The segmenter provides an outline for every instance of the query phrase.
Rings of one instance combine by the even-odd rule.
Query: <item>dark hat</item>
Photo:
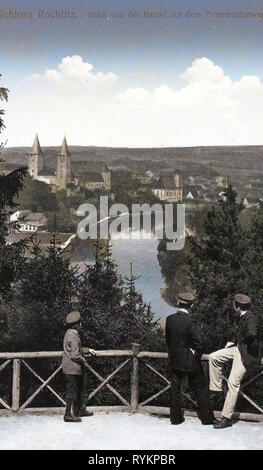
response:
[[[191,304],[195,300],[195,296],[192,293],[188,292],[183,292],[185,293],[181,293],[178,295],[178,299],[180,303]]]
[[[66,324],[73,324],[79,322],[81,318],[80,313],[77,311],[73,311],[67,315],[66,320]]]
[[[242,294],[236,294],[235,297],[235,301],[240,304],[242,305],[246,305],[251,303],[251,300],[249,296]]]

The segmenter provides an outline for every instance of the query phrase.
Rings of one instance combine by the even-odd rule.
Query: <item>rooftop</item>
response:
[[[203,426],[197,418],[187,417],[184,423],[178,426],[171,426],[168,418],[163,418],[141,414],[131,414],[120,412],[112,413],[96,413],[93,417],[83,418],[81,423],[64,423],[62,415],[17,415],[5,417],[0,416],[0,450],[92,450],[153,450],[246,450],[261,450],[262,448],[263,423],[251,423],[239,421],[232,427],[222,430],[216,430],[211,426]]]
[[[72,164],[72,168],[75,174],[90,173],[96,173],[106,171],[110,171],[109,167],[102,161],[73,161]]]
[[[66,139],[66,137],[64,137],[62,144],[61,150],[60,153],[61,156],[71,156],[70,152],[69,151]]]
[[[26,216],[25,221],[25,222],[29,222],[33,223],[34,222],[39,223],[43,221],[43,219],[46,219],[46,217],[44,213],[40,212],[31,212]]]
[[[173,175],[161,175],[157,182],[154,183],[154,189],[169,189],[171,190],[178,189],[178,187],[176,187]]]
[[[40,146],[38,135],[36,134],[33,144],[30,154],[33,155],[43,155],[43,152]]]
[[[91,172],[89,173],[84,173],[80,175],[78,175],[78,177],[82,183],[83,182],[87,183],[90,182],[104,182],[103,178],[101,173],[95,172]]]

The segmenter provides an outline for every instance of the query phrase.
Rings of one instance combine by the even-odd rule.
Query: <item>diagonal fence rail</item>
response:
[[[107,388],[118,400],[121,404],[113,406],[109,406],[101,405],[93,407],[88,406],[88,409],[95,411],[127,411],[132,413],[141,412],[156,414],[169,414],[169,407],[148,405],[170,389],[170,382],[164,373],[157,370],[156,366],[151,365],[149,361],[161,359],[167,360],[169,354],[161,352],[154,352],[140,351],[140,344],[133,343],[130,350],[114,350],[96,351],[95,362],[97,358],[124,358],[124,361],[115,368],[107,377],[103,377],[100,372],[87,361],[86,367],[89,373],[96,377],[100,384],[88,395],[88,401],[100,392],[103,388]],[[0,353],[0,361],[5,361],[0,365],[0,375],[12,365],[13,369],[12,374],[11,397],[11,403],[7,403],[7,400],[0,396],[0,404],[6,413],[39,412],[37,413],[56,412],[62,412],[65,402],[62,396],[51,385],[52,380],[62,371],[61,365],[53,370],[49,377],[45,379],[41,377],[37,371],[28,363],[33,359],[59,359],[63,356],[61,351],[53,352],[28,352]],[[239,419],[255,421],[263,421],[263,408],[253,398],[244,393],[244,389],[263,376],[263,367],[262,369],[242,384],[239,393],[256,411],[253,413],[235,413]],[[151,395],[145,398],[140,403],[140,390],[139,379],[144,376],[144,371],[145,367],[151,373],[153,377],[157,377],[164,383],[164,387]],[[21,404],[21,368],[25,368],[34,377],[42,384]],[[33,401],[43,390],[47,390],[54,396],[61,406],[58,408],[47,407],[43,408],[35,408],[29,407]],[[130,383],[130,396],[128,400],[114,387],[110,383],[119,373],[126,374],[125,376]],[[186,393],[182,391],[181,394],[187,400],[196,408],[196,402]],[[203,355],[202,360],[204,365],[208,363],[209,355]],[[196,415],[196,412],[186,412],[186,414],[192,415]],[[0,383],[3,383],[3,377],[0,376]],[[84,349],[84,354],[88,351]],[[227,381],[226,376],[223,380]],[[261,364],[263,365],[263,358]]]

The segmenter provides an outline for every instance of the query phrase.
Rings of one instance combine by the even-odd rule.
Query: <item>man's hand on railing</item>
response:
[[[96,355],[96,351],[93,349],[89,349],[88,354],[88,355],[95,356]]]
[[[94,349],[86,348],[84,353],[86,357],[87,356],[94,356],[96,355],[96,351]],[[83,358],[85,362],[85,357],[83,357]]]

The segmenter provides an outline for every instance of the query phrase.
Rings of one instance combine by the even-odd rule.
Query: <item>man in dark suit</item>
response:
[[[179,295],[178,308],[177,312],[167,317],[165,332],[165,337],[168,348],[169,371],[171,382],[171,391],[170,418],[171,424],[179,424],[183,422],[184,418],[180,402],[180,389],[183,378],[187,376],[190,385],[194,390],[196,395],[198,406],[198,415],[203,425],[209,425],[214,424],[215,420],[211,409],[208,385],[201,363],[201,356],[204,351],[203,342],[200,329],[194,322],[188,313],[191,308],[195,297],[189,293],[183,293]]]
[[[225,348],[221,349],[210,354],[209,362],[210,384],[210,390],[215,393],[216,392],[222,393],[222,382],[223,378],[222,369],[224,365],[231,360],[233,361],[231,371],[228,380],[228,391],[226,396],[222,413],[222,419],[213,425],[217,429],[221,429],[226,428],[232,425],[232,417],[237,400],[241,382],[247,371],[252,370],[256,367],[260,367],[261,359],[258,334],[258,318],[250,311],[251,299],[247,295],[241,294],[235,295],[234,308],[239,318],[239,321],[234,342],[228,342]]]

